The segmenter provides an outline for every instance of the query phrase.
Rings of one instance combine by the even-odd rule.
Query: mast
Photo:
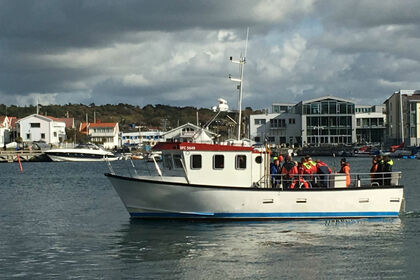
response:
[[[246,40],[244,56],[241,55],[239,60],[233,60],[233,58],[231,55],[230,60],[233,63],[239,64],[240,79],[234,78],[232,78],[231,74],[229,74],[229,78],[230,80],[235,82],[239,82],[239,84],[237,88],[239,89],[238,108],[239,112],[238,119],[238,140],[240,140],[241,134],[241,127],[242,109],[243,85],[243,81],[244,67],[246,62],[246,58],[248,41],[249,31],[249,26],[247,29]]]

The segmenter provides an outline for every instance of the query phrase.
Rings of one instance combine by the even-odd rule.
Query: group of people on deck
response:
[[[274,157],[270,167],[270,171],[272,182],[272,187],[277,188],[281,182],[284,189],[292,189],[303,188],[305,189],[318,187],[319,188],[328,188],[330,184],[330,175],[332,172],[331,168],[324,162],[320,160],[313,161],[310,156],[305,156],[298,162],[294,161],[289,154],[284,157],[280,155],[279,157]],[[341,161],[341,168],[339,172],[346,174],[346,186],[350,186],[350,168],[348,163],[344,157]]]
[[[313,188],[329,188],[331,184],[332,170],[326,163],[320,160],[313,161],[310,156],[305,156],[298,162],[293,160],[291,156],[287,154],[285,157],[281,156],[274,157],[270,167],[271,180],[273,188],[277,188],[281,184],[284,189],[295,189],[302,188],[306,189]],[[393,161],[387,156],[376,155],[372,160],[372,165],[370,172],[371,184],[380,186],[385,185],[391,185]],[[350,174],[350,166],[346,159],[342,158],[340,162],[340,169],[337,173],[345,174],[346,181],[345,184],[347,188],[351,183]]]
[[[384,156],[378,155],[372,158],[372,166],[370,172],[371,179],[372,185],[390,185],[391,183],[391,175],[393,163],[392,158],[391,160],[388,156]]]

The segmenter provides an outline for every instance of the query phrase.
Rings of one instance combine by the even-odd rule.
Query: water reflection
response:
[[[267,277],[279,274],[293,276],[304,279],[312,279],[316,277],[325,277],[348,276],[350,271],[357,274],[372,273],[376,275],[399,273],[404,258],[394,259],[394,256],[403,256],[401,237],[402,221],[398,219],[362,219],[358,220],[325,220],[253,222],[196,222],[174,221],[148,221],[132,220],[119,230],[120,238],[116,241],[114,249],[120,261],[127,264],[164,263],[181,276],[204,278],[214,278],[215,273],[221,277],[238,278]],[[204,264],[211,264],[204,272],[199,269]],[[381,263],[372,257],[372,253],[381,258]],[[360,271],[361,266],[365,271]]]

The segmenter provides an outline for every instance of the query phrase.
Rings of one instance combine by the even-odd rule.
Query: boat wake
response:
[[[416,210],[412,211],[408,211],[401,213],[402,218],[403,217],[407,217],[411,218],[416,217],[420,217],[420,210]]]

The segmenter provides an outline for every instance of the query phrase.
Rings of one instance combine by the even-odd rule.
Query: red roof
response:
[[[6,117],[7,116],[0,116],[0,126],[2,126],[2,124],[4,121]]]
[[[19,119],[16,117],[8,117],[10,122],[10,126],[13,128],[16,128],[16,123]]]
[[[68,128],[73,128],[74,126],[74,118],[58,118],[50,116],[44,116],[54,121],[64,122],[65,123],[65,127]]]
[[[88,129],[91,128],[105,127],[106,128],[114,128],[119,123],[92,123],[82,122],[80,125],[79,131],[83,134],[88,134]]]
[[[254,147],[244,146],[225,145],[215,144],[196,143],[184,142],[158,142],[153,148],[153,150],[174,150],[197,151],[254,151]]]
[[[8,124],[9,128],[15,128],[16,126],[16,121],[18,120],[17,117],[13,117],[7,116],[8,120],[9,123]],[[4,121],[6,117],[6,116],[0,116],[0,127]]]
[[[89,123],[89,127],[91,128],[98,127],[114,127],[118,124],[116,123]]]

